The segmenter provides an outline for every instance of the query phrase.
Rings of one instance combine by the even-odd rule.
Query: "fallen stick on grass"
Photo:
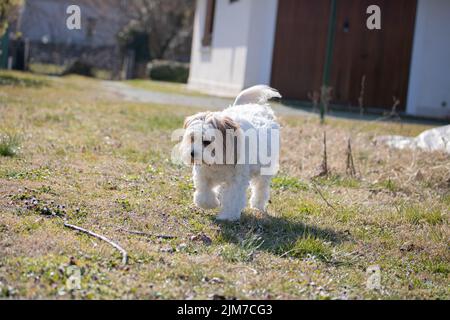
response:
[[[161,235],[155,234],[139,231],[133,230],[129,230],[121,227],[116,230],[120,231],[136,235],[144,236],[149,237],[153,237],[161,239],[175,239],[176,237],[177,236],[167,235]]]
[[[315,190],[325,202],[326,204],[336,212],[338,212],[338,211],[325,197],[318,187],[315,183],[312,183],[312,185]]]
[[[119,251],[122,255],[122,264],[125,265],[128,263],[128,255],[126,251],[119,245],[104,236],[98,234],[83,228],[73,225],[64,222],[64,226],[71,229],[76,230],[94,237],[104,241],[111,245],[112,246]]]
[[[235,267],[231,267],[231,269],[246,269],[253,272],[256,276],[258,273],[258,271],[250,267],[246,266],[233,266]]]

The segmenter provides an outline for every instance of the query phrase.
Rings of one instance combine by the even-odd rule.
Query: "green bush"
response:
[[[20,149],[20,138],[18,135],[14,134],[6,133],[1,133],[0,131],[0,156],[7,157],[12,157],[17,155]]]
[[[93,66],[90,64],[81,60],[77,60],[67,67],[67,68],[63,73],[63,75],[75,74],[90,77],[94,77],[95,75]]]
[[[173,82],[182,83],[187,83],[189,75],[189,64],[171,61],[155,60],[150,65],[150,78],[153,80]]]

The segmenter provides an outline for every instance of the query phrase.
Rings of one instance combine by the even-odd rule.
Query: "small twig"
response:
[[[351,138],[348,139],[347,158],[346,169],[347,175],[351,175],[349,176],[354,177],[356,176],[356,170],[354,165],[354,161],[352,153],[351,140]]]
[[[308,93],[308,97],[311,101],[313,105],[313,112],[316,112],[318,110],[318,106],[320,101],[320,92],[316,91],[311,92],[313,93],[309,92]]]
[[[118,230],[116,231],[120,231],[132,234],[137,235],[154,238],[165,239],[175,239],[176,237],[177,236],[167,235],[159,235],[145,232],[134,230],[130,230],[120,227],[116,229]]]
[[[348,262],[352,262],[356,259],[364,255],[358,250],[355,250],[355,251],[348,253],[346,253],[338,252],[334,255],[335,259],[341,259],[349,257],[350,261]]]
[[[233,266],[235,267],[231,267],[231,269],[239,269],[237,268],[242,269],[242,268],[252,271],[256,276],[258,273],[258,271],[250,267],[246,266]]]
[[[400,100],[395,96],[393,96],[393,104],[390,115],[393,116],[394,116],[398,115],[397,110],[397,108],[400,104]]]
[[[312,185],[315,190],[325,202],[326,204],[336,212],[338,212],[338,210],[328,201],[320,190],[314,182],[313,181]]]
[[[126,251],[119,245],[104,236],[101,235],[88,230],[74,225],[69,224],[65,222],[64,226],[71,229],[76,230],[94,237],[104,241],[106,242],[118,250],[122,255],[122,264],[125,265],[128,263],[128,255]]]
[[[388,113],[384,115],[383,116],[368,122],[368,123],[360,128],[357,132],[361,132],[366,128],[374,123],[383,122],[383,121],[392,120],[399,121],[401,125],[402,123],[402,119],[398,113],[397,108],[400,104],[400,100],[394,96],[393,99],[393,105],[390,112],[386,112]]]
[[[325,114],[329,113],[328,112],[329,105],[332,97],[332,89],[334,88],[327,86],[322,86],[321,89],[320,101],[321,105],[321,124],[324,124],[325,120]]]
[[[323,145],[323,158],[322,163],[320,169],[321,170],[319,174],[317,175],[320,177],[324,176],[328,176],[329,172],[328,168],[327,155],[327,141],[326,132],[324,132]]]
[[[280,258],[284,258],[285,257],[291,253],[297,250],[298,249],[292,249],[290,250],[289,250],[285,252],[281,255],[280,254]]]

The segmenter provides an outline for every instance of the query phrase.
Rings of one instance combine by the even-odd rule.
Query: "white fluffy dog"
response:
[[[252,208],[265,212],[270,196],[270,185],[272,176],[276,174],[278,169],[279,145],[279,126],[273,111],[267,103],[272,98],[281,98],[280,94],[274,89],[267,86],[259,85],[243,91],[237,98],[234,105],[220,112],[203,112],[187,118],[185,122],[185,130],[181,146],[181,151],[184,162],[193,165],[193,177],[195,189],[194,202],[197,206],[206,209],[212,209],[220,207],[220,213],[217,220],[238,221],[247,201],[247,188],[251,186],[251,195],[250,204]]]

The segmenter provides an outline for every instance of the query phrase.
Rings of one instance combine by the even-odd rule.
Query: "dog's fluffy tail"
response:
[[[270,99],[275,98],[281,98],[280,94],[277,90],[265,85],[258,85],[247,89],[241,92],[234,102],[234,106],[240,105],[251,104],[260,104],[262,105],[267,103]]]

